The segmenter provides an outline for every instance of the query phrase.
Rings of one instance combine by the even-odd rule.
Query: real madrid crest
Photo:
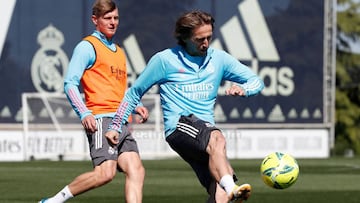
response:
[[[31,73],[32,81],[34,85],[38,92],[49,92],[54,93],[59,92],[63,92],[63,75],[65,74],[66,68],[68,64],[68,58],[65,53],[61,48],[61,46],[64,42],[64,38],[62,32],[57,29],[51,24],[39,32],[37,40],[41,47],[36,53],[32,61],[31,69]]]

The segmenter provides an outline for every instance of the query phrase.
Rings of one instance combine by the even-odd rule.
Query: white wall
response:
[[[290,153],[297,158],[325,158],[329,157],[329,132],[325,129],[266,129],[256,130],[252,129],[232,130],[223,130],[227,140],[227,152],[229,158],[238,158],[242,159],[261,158],[274,151],[278,151]],[[66,131],[62,132],[48,131],[29,132],[29,134],[25,136],[22,131],[0,131],[0,161],[19,161],[28,160],[32,157],[35,159],[42,159],[59,160],[59,155],[63,155],[64,160],[82,160],[89,159],[87,138],[82,131]],[[170,148],[163,137],[163,132],[159,133],[149,130],[135,130],[132,135],[137,139],[142,159],[151,159],[173,157],[178,156]]]

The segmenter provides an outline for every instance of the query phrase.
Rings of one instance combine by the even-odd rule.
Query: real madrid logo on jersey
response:
[[[51,24],[39,32],[37,40],[41,47],[36,53],[32,61],[31,69],[31,73],[32,81],[34,85],[38,92],[63,92],[63,76],[65,73],[66,68],[68,64],[68,58],[65,53],[61,48],[64,41],[63,33],[57,29]]]

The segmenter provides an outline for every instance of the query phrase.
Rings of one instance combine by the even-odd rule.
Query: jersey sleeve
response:
[[[81,41],[74,49],[64,80],[64,91],[73,109],[81,120],[86,116],[91,114],[91,112],[86,106],[80,92],[79,88],[81,79],[85,70],[90,67],[94,63],[95,59],[95,52],[92,46],[89,42],[85,41]]]
[[[165,78],[165,70],[164,66],[163,61],[158,53],[152,57],[147,65],[131,87],[127,90],[123,100],[119,106],[115,115],[109,127],[109,130],[113,130],[117,131],[121,133],[121,127],[127,120],[131,112],[133,112],[135,108],[140,102],[142,97],[153,85],[161,83],[161,80]]]
[[[238,83],[238,85],[244,89],[246,95],[244,96],[248,97],[250,96],[257,95],[264,88],[264,84],[262,80],[247,66],[243,64],[233,57],[228,54],[224,52],[223,53],[223,61],[225,65],[224,68],[225,68],[224,75],[224,79]]]

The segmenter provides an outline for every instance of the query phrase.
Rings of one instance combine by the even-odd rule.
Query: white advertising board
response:
[[[40,159],[53,159],[76,160],[80,160],[85,159],[88,155],[88,147],[87,140],[86,136],[83,131],[64,131],[60,132],[52,131],[42,131],[32,132],[30,131],[28,135],[25,136],[26,144],[25,159],[31,159],[29,158]]]
[[[24,159],[24,144],[22,133],[21,131],[0,131],[0,161],[23,161]]]
[[[329,157],[329,132],[324,129],[269,129],[265,130],[228,130],[224,131],[227,141],[227,153],[229,158],[242,158],[246,159],[253,158],[262,158],[272,152],[277,151],[289,153],[297,158],[325,158]]]
[[[277,151],[289,153],[297,158],[325,158],[329,157],[329,134],[327,130],[323,129],[262,129],[258,130],[248,129],[225,129],[223,131],[227,141],[227,154],[230,159],[261,159],[271,152]],[[76,131],[68,131],[60,132],[50,131],[30,132],[25,137],[22,131],[0,131],[0,161],[23,161],[32,159],[65,160],[88,160],[89,156],[87,139],[85,135],[81,130]],[[155,159],[177,157],[179,156],[169,147],[164,138],[162,132],[157,132],[150,130],[134,130],[133,135],[137,140],[140,153],[142,159]]]

